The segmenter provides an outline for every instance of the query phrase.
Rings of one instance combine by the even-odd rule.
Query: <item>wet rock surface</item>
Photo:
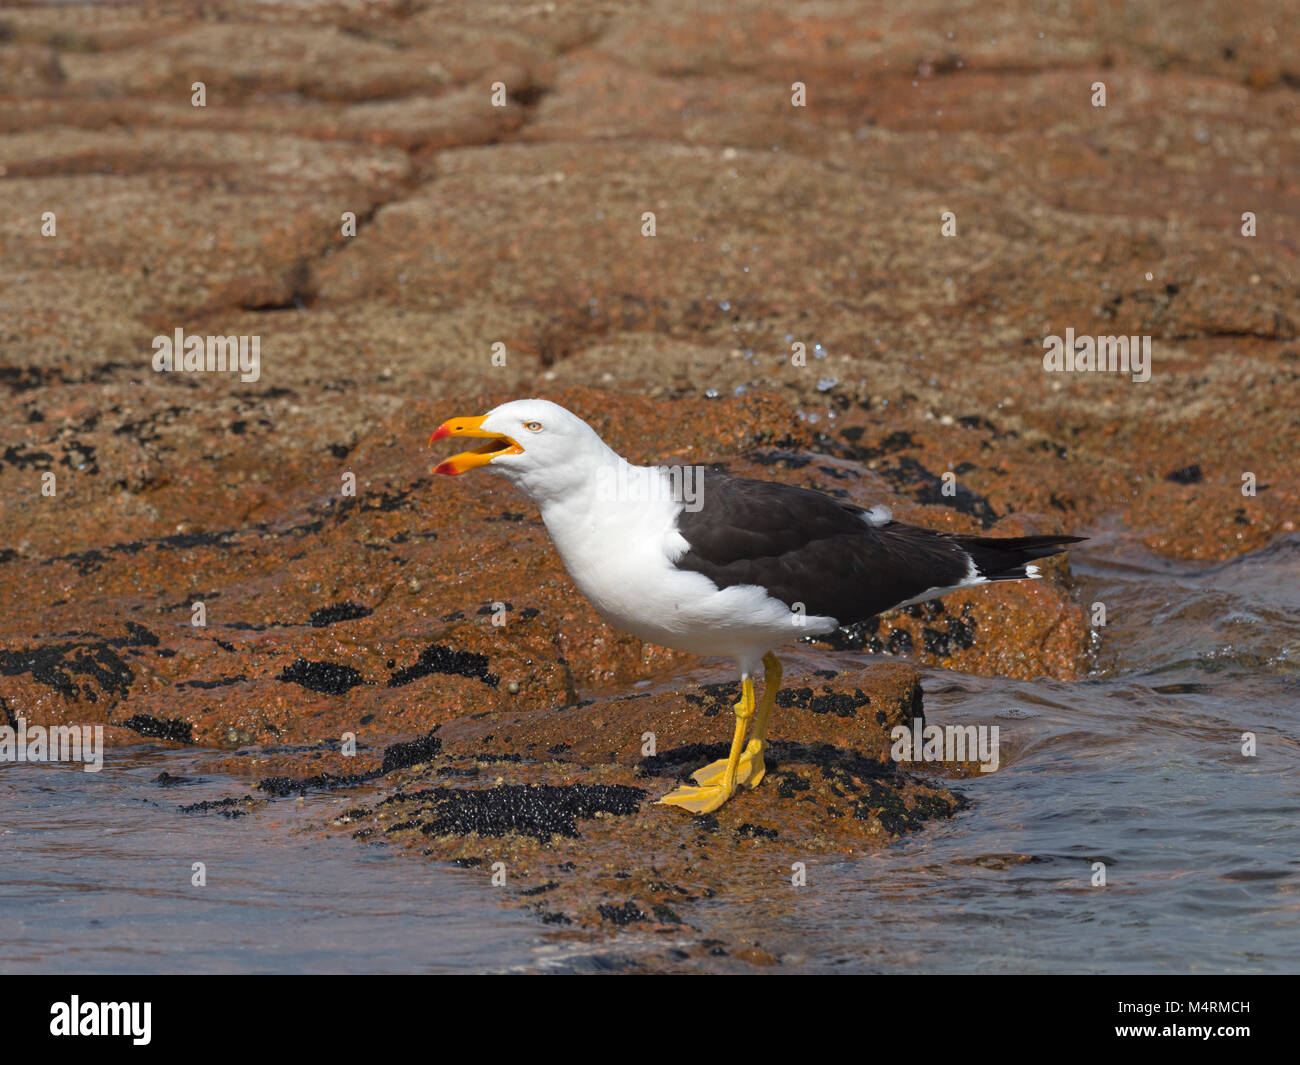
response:
[[[756,789],[745,789],[715,814],[691,816],[653,802],[704,763],[725,756],[736,683],[670,685],[630,696],[508,714],[482,714],[446,723],[419,742],[389,748],[380,764],[363,774],[262,778],[255,789],[279,799],[315,791],[366,789],[332,824],[368,845],[399,848],[498,878],[519,904],[533,909],[543,922],[584,936],[627,925],[673,935],[673,949],[691,951],[700,930],[691,926],[692,905],[705,900],[791,890],[796,863],[851,856],[882,846],[966,807],[964,796],[934,780],[904,771],[888,757],[890,727],[925,720],[919,678],[912,666],[886,664],[844,671],[816,670],[786,693],[774,727],[766,781]],[[213,763],[225,772],[254,771],[269,760],[259,755]],[[213,809],[220,816],[242,816],[250,800],[244,798]],[[760,949],[751,944],[726,944],[731,949]]]
[[[559,928],[681,928],[698,900],[772,890],[804,856],[861,853],[961,807],[957,793],[888,762],[888,729],[921,706],[913,661],[987,675],[1077,680],[1090,669],[1095,638],[1062,558],[1044,565],[1046,580],[966,591],[846,629],[807,648],[898,656],[826,675],[797,645],[789,659],[767,782],[696,821],[652,800],[723,750],[736,689],[723,670],[610,630],[572,588],[531,505],[488,474],[436,482],[425,440],[438,422],[526,394],[569,405],[633,461],[699,464],[815,488],[929,527],[1001,535],[1073,532],[1187,559],[1231,559],[1295,529],[1299,355],[1295,41],[1280,30],[1285,6],[1268,2],[1050,14],[1027,4],[918,13],[836,0],[815,10],[581,3],[485,9],[438,3],[227,3],[188,13],[151,3],[5,9],[0,20],[0,562],[0,720],[105,725],[108,743],[198,745],[250,787],[213,815],[240,816],[309,789],[356,791],[356,810],[337,831],[484,870],[503,860],[515,900]],[[1074,333],[1152,337],[1152,376],[1043,372],[1043,337]],[[153,337],[185,333],[260,337],[260,375],[153,372]],[[791,107],[792,82],[808,86],[808,107]],[[1090,105],[1093,82],[1107,83],[1107,107]]]

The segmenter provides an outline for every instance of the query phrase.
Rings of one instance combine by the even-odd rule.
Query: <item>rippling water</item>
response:
[[[162,772],[190,777],[195,756],[187,752],[109,753],[98,775],[60,766],[9,766],[0,772],[0,919],[5,946],[0,972],[282,972],[465,971],[530,964],[542,944],[534,921],[485,899],[483,889],[448,867],[404,859],[346,838],[322,839],[312,831],[347,801],[331,796],[277,804],[241,819],[177,813],[183,804],[230,795],[232,782],[215,776],[189,786],[161,788],[151,782]],[[193,862],[206,865],[206,887],[191,886]]]
[[[807,892],[759,907],[771,944],[787,950],[786,964],[821,969],[982,972],[1300,971],[1300,538],[1292,537],[1250,556],[1209,567],[1170,562],[1126,546],[1118,563],[1105,539],[1071,555],[1084,603],[1104,602],[1109,616],[1099,658],[1105,669],[1083,683],[1020,682],[927,671],[927,721],[1001,726],[1002,768],[955,784],[971,799],[971,809],[873,857],[810,869]],[[1107,886],[1092,887],[1092,863],[1106,863]],[[1245,730],[1257,734],[1257,756],[1240,753]],[[714,903],[715,927],[735,929],[735,922]]]
[[[718,899],[690,913],[705,934],[760,941],[783,954],[786,970],[1018,972],[1300,971],[1300,536],[1222,565],[1175,563],[1147,555],[1116,534],[1099,536],[1071,555],[1084,603],[1104,602],[1108,616],[1095,675],[1081,683],[1006,681],[928,670],[925,677],[927,721],[1000,726],[1000,771],[958,781],[972,808],[876,855],[850,861],[809,863],[808,885],[755,900]],[[228,780],[162,790],[150,782],[160,771],[193,776],[189,752],[111,752],[99,779],[68,768],[21,765],[0,770],[0,920],[6,947],[0,971],[390,971],[622,967],[665,947],[664,937],[619,936],[603,950],[552,940],[532,919],[495,903],[462,872],[309,832],[348,799],[324,797],[278,804],[240,820],[180,815],[177,805],[230,794]],[[208,887],[190,887],[190,864],[207,863]],[[1106,864],[1107,886],[1092,887],[1093,862]],[[1245,731],[1257,735],[1257,756],[1240,754]]]

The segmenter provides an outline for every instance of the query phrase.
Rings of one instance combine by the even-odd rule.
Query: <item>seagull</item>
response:
[[[1082,537],[1050,535],[996,538],[938,532],[894,521],[887,506],[865,508],[804,488],[731,476],[698,467],[635,466],[611,449],[585,421],[563,407],[540,398],[504,402],[482,416],[447,419],[433,432],[429,443],[451,437],[478,439],[481,443],[438,464],[433,473],[455,476],[483,466],[501,474],[535,504],[572,581],[606,622],[647,642],[700,655],[727,657],[736,662],[741,684],[729,756],[694,772],[695,785],[678,787],[658,801],[699,814],[718,810],[741,786],[756,788],[764,778],[767,728],[783,672],[774,650],[800,637],[823,634],[894,608],[935,599],[956,589],[994,582],[1039,578],[1035,560],[1056,554]],[[761,664],[764,671],[763,698],[756,704],[754,679]]]

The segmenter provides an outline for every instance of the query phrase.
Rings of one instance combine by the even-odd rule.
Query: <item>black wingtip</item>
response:
[[[959,536],[955,540],[968,554],[979,574],[989,580],[1023,579],[1028,575],[1025,570],[1026,564],[1061,553],[1070,545],[1084,541],[1086,537],[1059,535],[1038,535],[1033,536],[1002,538]]]

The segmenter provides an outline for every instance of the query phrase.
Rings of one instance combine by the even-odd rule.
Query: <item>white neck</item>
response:
[[[634,466],[611,450],[605,448],[605,455],[585,469],[581,477],[568,480],[566,490],[537,500],[544,523],[569,572],[583,585],[582,570],[594,559],[618,552],[619,545],[629,543],[652,529],[670,529],[680,507],[668,495],[668,485],[658,467]]]

